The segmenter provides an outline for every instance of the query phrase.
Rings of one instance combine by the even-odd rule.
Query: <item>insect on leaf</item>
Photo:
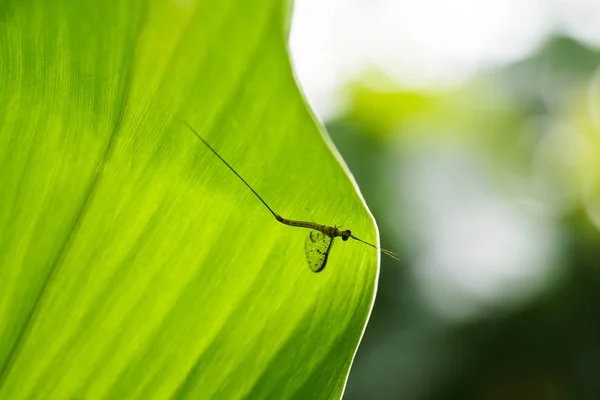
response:
[[[319,231],[312,230],[306,239],[305,244],[305,253],[310,268],[314,273],[319,272],[325,268],[328,259],[329,253],[333,243],[333,238]]]

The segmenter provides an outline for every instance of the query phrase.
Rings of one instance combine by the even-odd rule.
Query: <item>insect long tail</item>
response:
[[[189,124],[185,121],[182,120],[181,122],[186,125],[205,146],[217,157],[228,167],[230,171],[234,173],[245,185],[264,205],[279,222],[282,217],[275,212],[271,208],[266,202],[246,181],[218,152]]]
[[[350,236],[350,237],[373,248],[390,257],[395,259],[399,261],[401,257],[397,254],[383,248],[379,247],[376,246],[357,237],[353,235]]]

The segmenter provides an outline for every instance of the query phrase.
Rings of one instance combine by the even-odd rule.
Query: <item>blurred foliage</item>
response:
[[[600,399],[600,381],[596,378],[600,367],[600,256],[600,80],[598,76],[599,52],[567,37],[553,37],[527,59],[476,75],[453,90],[422,92],[402,89],[398,83],[381,92],[364,83],[353,83],[351,107],[345,116],[328,124],[332,137],[350,166],[380,226],[383,245],[399,251],[404,256],[400,264],[383,260],[378,294],[372,317],[350,375],[345,399],[400,399],[421,400],[454,399]],[[511,300],[500,294],[461,317],[445,315],[428,301],[418,281],[414,236],[414,220],[422,217],[415,205],[405,201],[404,179],[421,180],[424,176],[411,176],[405,165],[424,153],[430,161],[439,157],[439,149],[451,148],[478,161],[474,164],[500,196],[515,204],[524,202],[540,209],[546,225],[557,231],[556,241],[547,248],[546,268],[531,270],[543,274],[541,288],[522,286],[527,295]],[[457,268],[455,280],[469,279],[468,272]],[[439,193],[431,186],[431,197]]]

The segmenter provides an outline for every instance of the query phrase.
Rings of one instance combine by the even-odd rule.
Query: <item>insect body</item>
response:
[[[230,169],[245,185],[263,204],[278,222],[290,226],[312,229],[305,242],[305,252],[310,269],[314,272],[320,272],[325,268],[333,242],[336,237],[341,237],[344,242],[351,238],[372,247],[393,258],[399,260],[399,256],[387,250],[380,248],[353,235],[350,230],[341,230],[335,226],[331,226],[323,225],[312,222],[293,220],[285,218],[274,211],[266,202],[247,182],[196,130],[186,122],[184,123],[206,147]]]

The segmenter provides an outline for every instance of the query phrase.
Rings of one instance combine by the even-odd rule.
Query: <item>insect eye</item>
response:
[[[344,231],[342,235],[342,239],[343,241],[347,241],[351,235],[351,231],[349,230],[345,230],[347,231]]]

